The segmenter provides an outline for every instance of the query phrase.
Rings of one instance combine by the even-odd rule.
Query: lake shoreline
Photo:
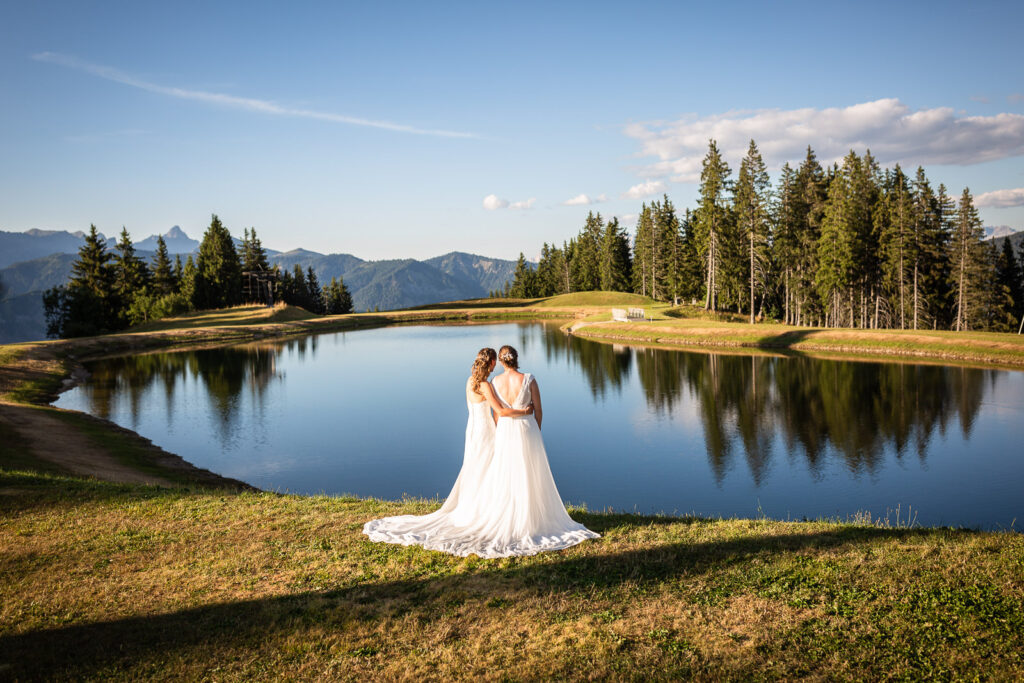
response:
[[[754,325],[703,319],[676,319],[665,314],[667,304],[647,304],[653,321],[622,323],[611,321],[609,305],[643,303],[643,296],[609,293],[584,293],[546,300],[461,302],[398,311],[318,317],[296,308],[247,307],[199,313],[104,336],[0,345],[0,434],[6,444],[0,450],[3,461],[23,465],[35,463],[42,472],[98,476],[112,481],[244,489],[252,486],[196,467],[183,458],[160,449],[145,438],[110,421],[49,405],[58,395],[84,379],[84,362],[105,357],[179,349],[213,347],[256,341],[402,325],[561,321],[564,333],[600,342],[709,352],[801,354],[870,361],[911,359],[918,362],[1024,369],[1024,340],[1007,335],[923,332],[815,329],[766,324]],[[66,450],[69,438],[78,451],[93,452],[98,464],[90,471],[88,457],[69,464],[53,454]]]

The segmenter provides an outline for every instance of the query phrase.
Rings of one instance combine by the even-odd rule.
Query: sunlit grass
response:
[[[366,520],[383,515],[429,512],[437,502],[362,500],[350,497],[307,497],[118,485],[8,471],[0,472],[3,512],[0,521],[0,662],[13,677],[242,679],[261,678],[428,678],[446,679],[651,678],[868,679],[975,678],[1013,679],[1024,675],[1024,539],[1018,534],[889,527],[866,523],[719,520],[571,512],[603,537],[561,552],[503,560],[454,557],[413,547],[369,543],[359,531]]]

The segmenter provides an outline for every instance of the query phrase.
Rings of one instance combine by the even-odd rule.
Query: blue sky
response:
[[[589,209],[621,217],[631,228],[642,201],[666,191],[679,209],[695,204],[694,174],[710,136],[718,139],[734,171],[752,135],[773,170],[811,144],[824,162],[868,146],[887,165],[924,166],[934,185],[943,182],[955,196],[967,185],[978,199],[985,224],[1024,229],[1024,61],[1020,45],[1024,3],[722,3],[714,7],[681,3],[274,3],[8,2],[0,5],[0,230],[85,229],[92,222],[109,235],[125,226],[136,240],[178,225],[197,238],[216,212],[234,234],[254,226],[268,247],[351,253],[364,258],[425,258],[457,249],[499,257],[536,256],[543,241],[563,241],[578,232]]]

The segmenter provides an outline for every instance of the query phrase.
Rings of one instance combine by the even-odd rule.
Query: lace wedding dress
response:
[[[422,517],[402,516],[370,521],[364,527],[364,532],[373,540],[407,545],[414,544],[460,556],[475,554],[483,558],[531,555],[545,551],[563,549],[599,535],[571,519],[565,509],[552,477],[541,433],[534,416],[501,417],[493,436],[493,457],[479,459],[488,463],[479,479],[460,476],[455,489],[459,499],[453,506],[449,501],[437,512]],[[522,409],[529,405],[532,376],[526,373],[518,395],[508,407]],[[467,428],[467,463],[470,458]],[[472,405],[470,423],[474,420]]]

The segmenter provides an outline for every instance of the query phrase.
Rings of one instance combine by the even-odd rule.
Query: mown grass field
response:
[[[603,537],[565,551],[505,560],[458,558],[417,548],[368,543],[359,531],[364,521],[381,515],[428,512],[437,502],[397,502],[122,485],[4,470],[0,474],[0,677],[225,680],[415,678],[509,680],[568,679],[797,679],[1018,679],[1024,676],[1024,540],[1019,534],[888,527],[854,523],[672,518],[572,511],[574,516]]]

